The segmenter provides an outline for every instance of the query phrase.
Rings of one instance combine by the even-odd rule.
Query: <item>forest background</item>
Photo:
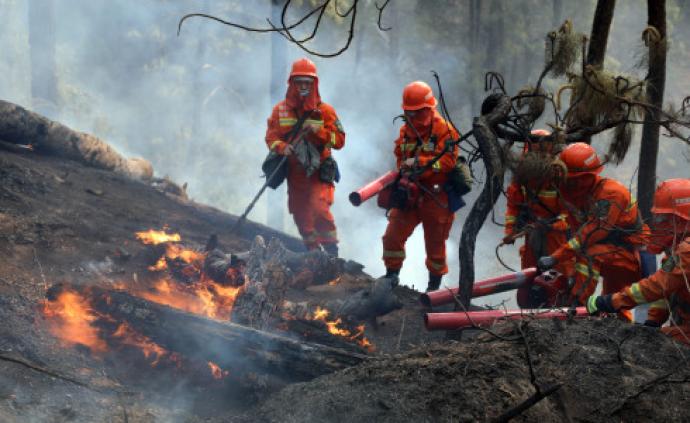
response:
[[[177,36],[177,21],[187,13],[204,12],[242,24],[265,27],[265,19],[277,10],[270,0],[239,1],[181,0],[0,0],[0,97],[43,114],[73,128],[105,139],[124,154],[151,160],[158,176],[167,176],[180,184],[187,183],[189,195],[196,201],[206,203],[233,214],[241,214],[262,183],[260,165],[267,151],[263,139],[271,106],[283,96],[290,62],[306,54],[277,35],[250,33],[201,19],[189,19]],[[336,153],[343,177],[337,188],[333,210],[339,230],[341,255],[365,264],[369,274],[383,274],[380,239],[387,223],[383,211],[368,203],[356,209],[346,200],[349,192],[394,167],[392,148],[400,123],[392,120],[400,111],[401,89],[411,81],[421,79],[433,84],[431,69],[440,75],[450,115],[461,131],[468,130],[484,96],[484,73],[491,70],[501,72],[511,95],[528,83],[534,84],[544,64],[545,35],[569,18],[577,31],[590,34],[595,0],[392,0],[383,13],[382,25],[390,31],[379,31],[374,0],[363,0],[359,9],[353,43],[343,54],[332,59],[311,58],[318,64],[322,99],[335,107],[347,133],[346,148]],[[644,78],[646,71],[641,33],[646,26],[647,9],[645,0],[618,0],[609,38],[605,69]],[[669,46],[665,99],[678,105],[690,86],[690,0],[667,0]],[[296,230],[286,210],[284,187],[263,197],[249,218],[296,235]],[[480,233],[477,246],[477,279],[506,272],[493,253],[503,231],[489,219]],[[661,136],[657,180],[688,176],[689,147]],[[408,256],[401,277],[403,283],[423,290],[426,283],[422,229],[408,241]],[[347,23],[330,11],[312,46],[321,51],[335,51],[347,39]],[[615,177],[635,190],[641,128],[637,128],[630,153],[620,166],[609,165],[604,174]],[[450,272],[444,283],[454,287],[458,280],[457,242],[468,207],[460,210],[448,244]],[[504,262],[518,267],[517,246],[502,248]],[[293,12],[306,11],[313,1],[295,1]],[[606,152],[605,133],[593,142],[600,152]],[[502,198],[495,209],[496,220],[501,223],[505,204]],[[546,79],[545,86],[552,90],[564,82]],[[479,182],[485,180],[479,163],[475,168]],[[496,303],[508,295],[488,298],[488,302]],[[550,122],[547,112],[540,124]]]

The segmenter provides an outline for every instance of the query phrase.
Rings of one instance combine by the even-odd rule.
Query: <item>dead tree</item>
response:
[[[592,27],[588,51],[587,54],[586,64],[601,68],[603,67],[606,52],[607,44],[611,23],[613,18],[616,0],[598,0]]]
[[[460,267],[460,301],[465,307],[469,307],[474,276],[474,253],[477,236],[487,217],[493,208],[502,191],[504,175],[504,166],[502,149],[493,128],[506,120],[511,109],[511,100],[508,96],[500,95],[489,97],[485,103],[492,103],[491,110],[479,117],[475,118],[473,125],[473,134],[477,141],[479,150],[486,170],[487,181],[464,223],[461,236],[459,253]]]
[[[647,101],[660,110],[663,104],[666,72],[666,61],[667,45],[665,0],[648,0],[648,26],[643,35],[649,51],[649,69],[647,77],[647,86],[646,93]],[[656,169],[659,145],[660,126],[658,122],[661,117],[657,110],[652,109],[645,114],[639,159],[638,190],[637,194],[640,210],[644,219],[648,221],[651,217],[651,209],[656,181]]]

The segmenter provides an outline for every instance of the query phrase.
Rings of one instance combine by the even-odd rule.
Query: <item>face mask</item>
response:
[[[313,84],[313,80],[310,78],[295,78],[294,82],[297,84],[298,92],[301,97],[306,97],[310,95],[312,88]]]
[[[406,111],[405,113],[408,120],[414,127],[417,131],[421,131],[426,129],[430,126],[433,117],[433,113],[431,108],[423,108],[423,109],[411,111]]]
[[[581,195],[586,193],[590,191],[595,180],[595,175],[586,174],[574,177],[569,177],[565,180],[564,184],[565,188],[569,193],[577,195]]]

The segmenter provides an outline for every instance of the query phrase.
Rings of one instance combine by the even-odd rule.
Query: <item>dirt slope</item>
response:
[[[491,420],[530,397],[534,392],[526,359],[525,338],[528,344],[537,382],[543,390],[553,384],[563,384],[560,389],[527,411],[518,420],[540,422],[586,421],[591,422],[617,422],[624,421],[647,422],[682,422],[690,420],[690,372],[688,368],[690,349],[675,344],[656,330],[628,325],[615,319],[565,322],[533,321],[523,328],[524,338],[511,322],[495,327],[503,340],[487,333],[470,342],[436,344],[399,355],[380,359],[305,383],[291,385],[243,418],[220,420],[250,422],[467,422]]]

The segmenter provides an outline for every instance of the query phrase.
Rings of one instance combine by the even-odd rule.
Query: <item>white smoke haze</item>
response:
[[[124,154],[142,156],[152,161],[158,177],[166,175],[180,184],[187,182],[191,198],[240,215],[262,183],[260,165],[267,151],[263,140],[270,111],[271,35],[250,33],[196,17],[185,22],[179,38],[176,34],[178,20],[187,12],[205,12],[243,24],[266,27],[265,18],[270,16],[270,2],[211,1],[55,0],[56,56],[60,101],[56,118],[70,127],[102,137]],[[313,58],[319,69],[321,98],[335,107],[347,133],[345,149],[335,152],[342,174],[333,209],[339,231],[341,256],[361,262],[374,277],[383,273],[381,237],[386,227],[384,212],[371,201],[356,209],[347,201],[348,193],[394,167],[392,149],[400,124],[391,120],[400,113],[401,89],[412,80],[421,79],[435,86],[430,71],[435,69],[441,76],[452,119],[462,132],[471,129],[471,88],[481,100],[484,68],[479,73],[469,68],[469,47],[464,35],[465,16],[457,16],[457,28],[439,28],[419,11],[428,3],[412,0],[391,2],[382,21],[393,29],[384,33],[376,30],[376,14],[371,0],[359,9],[357,32],[349,50],[334,59]],[[31,109],[28,0],[0,0],[0,47],[4,53],[0,63],[0,97]],[[504,40],[507,48],[522,48],[526,54],[496,70],[504,72],[510,93],[527,83],[534,83],[543,63],[543,38],[553,26],[549,20],[532,20],[529,7],[543,7],[543,2],[525,1],[525,8],[508,8]],[[646,2],[639,0],[618,3],[609,43],[607,67],[643,76],[646,71],[634,68],[642,49],[638,36],[646,24]],[[506,272],[493,253],[503,231],[488,219],[477,242],[476,276],[481,279]],[[407,259],[401,275],[402,283],[424,290],[427,279],[422,231],[419,227],[407,244]],[[659,179],[687,175],[683,154],[688,150],[675,141],[662,140]],[[687,57],[669,54],[667,99],[677,102],[688,86]],[[455,287],[458,277],[457,249],[461,226],[481,185],[477,185],[465,208],[459,211],[447,246],[450,272],[443,283]],[[565,2],[562,18],[572,17],[576,30],[589,34],[595,1]],[[334,24],[328,17],[313,46],[320,51],[334,51],[346,40],[346,25]],[[637,139],[625,163],[605,172],[626,182],[634,179],[639,143]],[[671,48],[688,37],[687,26],[677,20],[678,2],[669,2]],[[265,195],[248,218],[267,224],[268,208],[287,208],[286,201],[270,203],[271,196]],[[278,70],[286,81],[290,63],[306,53],[284,42],[288,63]],[[501,255],[510,266],[518,268],[517,245],[502,248]],[[285,210],[282,226],[288,233],[298,235],[291,217]],[[516,22],[529,22],[527,32],[512,32]],[[504,200],[496,208],[496,221],[503,222]],[[485,300],[493,303],[514,297],[511,293]],[[453,36],[439,40],[441,29]],[[480,164],[474,170],[484,180]],[[546,81],[553,88],[562,82]],[[483,35],[477,48],[485,48]],[[596,144],[603,153],[604,143]]]

